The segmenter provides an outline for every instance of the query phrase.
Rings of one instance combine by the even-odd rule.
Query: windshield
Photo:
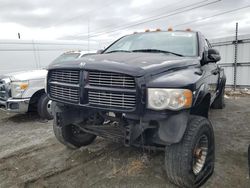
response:
[[[67,61],[74,60],[80,56],[80,53],[65,53],[56,58],[53,62]]]
[[[106,49],[104,53],[119,52],[117,51],[124,52],[157,52],[161,53],[166,52],[183,56],[197,56],[197,36],[195,32],[181,32],[177,31],[179,32],[156,32],[140,33],[126,36],[120,39],[112,45],[107,49]]]

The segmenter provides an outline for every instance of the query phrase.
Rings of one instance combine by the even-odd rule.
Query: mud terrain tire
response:
[[[212,126],[208,119],[200,116],[190,116],[188,123],[187,128],[183,137],[180,143],[175,144],[165,147],[165,167],[168,179],[173,183],[181,187],[198,187],[202,185],[212,174],[214,169],[214,154],[215,150],[214,145],[214,135]]]

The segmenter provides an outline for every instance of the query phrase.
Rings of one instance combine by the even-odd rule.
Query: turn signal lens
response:
[[[191,91],[186,89],[187,90],[184,90],[183,94],[185,99],[184,104],[186,105],[183,105],[187,108],[191,107],[192,105],[192,97],[193,95]]]
[[[22,90],[26,90],[28,87],[28,83],[21,83],[20,86],[21,91]]]

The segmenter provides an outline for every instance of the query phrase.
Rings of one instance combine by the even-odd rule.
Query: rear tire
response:
[[[52,120],[53,118],[53,114],[52,116],[51,110],[49,110],[51,107],[51,101],[47,96],[45,92],[44,94],[42,94],[38,101],[37,106],[37,111],[40,117],[44,119]]]
[[[198,187],[205,183],[208,178],[212,175],[214,167],[214,135],[212,127],[210,122],[206,118],[199,116],[190,116],[186,130],[184,135],[180,143],[175,144],[165,147],[165,167],[168,179],[175,184],[181,187]]]

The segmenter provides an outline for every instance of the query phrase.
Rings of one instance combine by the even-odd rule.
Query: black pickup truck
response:
[[[220,58],[219,52],[211,47],[210,43],[200,32],[190,31],[152,31],[148,32],[136,33],[122,37],[98,54],[86,56],[78,60],[59,62],[50,65],[48,69],[47,82],[47,91],[49,98],[53,101],[52,105],[54,118],[54,132],[57,139],[62,143],[71,148],[76,148],[90,144],[99,136],[121,142],[126,146],[132,146],[150,150],[163,150],[165,154],[165,167],[168,179],[180,187],[197,187],[203,184],[214,171],[214,153],[215,153],[213,128],[208,118],[208,112],[210,108],[222,109],[224,105],[224,91],[226,79],[224,72],[216,63]]]

